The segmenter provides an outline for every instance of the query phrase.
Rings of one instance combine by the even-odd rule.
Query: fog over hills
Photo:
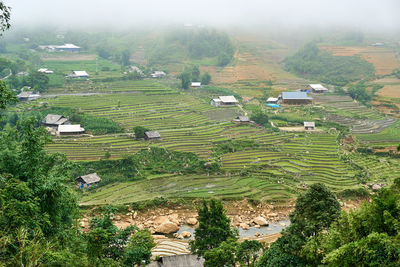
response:
[[[269,24],[291,26],[325,26],[348,26],[352,28],[363,28],[371,30],[377,29],[392,30],[400,28],[400,20],[398,16],[400,9],[400,1],[396,0],[350,0],[304,0],[300,1],[294,0],[271,1],[253,0],[248,1],[234,0],[225,0],[213,1],[209,0],[199,1],[190,0],[186,1],[176,0],[131,1],[117,0],[112,1],[102,0],[90,0],[86,1],[76,0],[65,1],[43,0],[34,1],[28,0],[10,0],[5,3],[12,7],[13,25],[30,24],[59,24],[65,27],[78,25],[101,26],[117,26],[124,27],[136,25],[188,23],[208,25],[235,26]]]

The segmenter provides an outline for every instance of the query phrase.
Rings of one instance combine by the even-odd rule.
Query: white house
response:
[[[277,104],[277,103],[279,99],[278,98],[270,97],[267,99],[267,103],[270,104]]]
[[[307,88],[307,89],[312,91],[314,93],[323,93],[328,92],[328,89],[326,88],[320,84],[309,84]]]
[[[74,125],[58,125],[58,127],[57,131],[59,135],[72,135],[81,134],[85,132],[85,129],[80,126],[80,124],[76,124]]]
[[[240,102],[233,96],[219,96],[218,98],[212,99],[210,104],[217,107],[220,106],[233,106],[238,104]]]
[[[38,73],[39,72],[47,74],[51,74],[55,72],[53,71],[52,71],[46,68],[42,68],[38,69]]]
[[[72,73],[67,76],[67,77],[72,78],[88,78],[89,76],[87,72],[85,71],[73,71]]]
[[[192,82],[191,85],[191,87],[197,88],[201,88],[201,82]]]
[[[38,93],[34,93],[33,91],[22,91],[21,93],[17,95],[18,100],[21,101],[26,101],[35,100],[41,97],[42,96]]]
[[[167,75],[166,74],[166,73],[162,71],[154,71],[151,75],[152,78],[161,78]]]
[[[315,122],[304,122],[304,126],[305,130],[314,130],[315,128]]]

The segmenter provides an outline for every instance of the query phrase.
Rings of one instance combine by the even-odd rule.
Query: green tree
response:
[[[178,75],[178,79],[182,80],[181,81],[181,87],[184,89],[188,89],[191,83],[191,73],[186,70],[185,71]]]
[[[195,65],[196,66],[193,66],[191,73],[192,80],[197,82],[200,81],[200,71],[199,67]]]
[[[226,266],[230,266],[234,267],[235,266],[237,261],[235,255],[237,248],[238,244],[236,240],[236,238],[230,238],[227,240],[222,242],[218,247],[205,251],[204,256],[205,261],[204,264],[205,267]]]
[[[223,206],[222,202],[212,199],[208,203],[205,199],[201,206],[197,208],[198,214],[199,227],[195,229],[194,235],[195,239],[191,243],[191,251],[199,256],[203,256],[206,251],[216,248],[224,241],[228,240],[230,238],[237,239],[237,234],[230,227],[230,219],[226,215]]]
[[[122,65],[125,66],[129,66],[130,64],[130,58],[131,54],[129,50],[124,50],[121,54]]]
[[[149,131],[149,129],[141,126],[136,126],[133,128],[134,134],[135,132],[135,136],[137,139],[144,138],[145,136],[145,132]]]
[[[16,102],[17,100],[15,96],[12,92],[6,85],[3,81],[0,81],[0,111],[3,110],[9,105]],[[0,116],[1,118],[1,114]]]
[[[10,27],[11,26],[9,22],[11,17],[11,13],[10,12],[11,8],[10,7],[5,5],[3,1],[0,1],[0,9],[1,13],[0,18],[0,31],[3,32],[6,30],[8,30]]]
[[[49,85],[49,77],[45,74],[41,72],[33,71],[32,70],[30,76],[24,77],[23,83],[24,85],[32,87],[35,91],[44,92],[48,89]]]
[[[207,72],[205,72],[201,77],[201,81],[202,85],[206,85],[210,84],[211,80],[211,75]]]
[[[269,119],[267,114],[263,111],[261,109],[257,109],[251,114],[250,119],[258,124],[259,124],[266,127],[269,123]]]
[[[151,254],[151,249],[156,245],[150,231],[148,230],[144,230],[136,232],[130,239],[128,246],[125,252],[125,258],[124,262],[128,265],[132,265],[136,264],[140,266],[144,264],[148,264],[150,262]]]
[[[218,56],[217,61],[219,66],[225,66],[229,64],[232,59],[232,55],[229,55],[229,54],[225,52],[221,52]]]
[[[244,240],[243,242],[238,245],[236,256],[237,254],[237,258],[240,263],[249,267],[251,266],[255,266],[256,261],[262,248],[262,244],[259,241],[255,240]]]

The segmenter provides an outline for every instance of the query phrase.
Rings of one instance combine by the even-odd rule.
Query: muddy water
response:
[[[238,228],[239,232],[239,238],[255,237],[256,232],[257,233],[265,235],[270,234],[279,233],[290,224],[290,220],[282,220],[284,221],[280,221],[273,223],[272,222],[269,226],[256,228],[257,227],[251,227],[247,230],[243,230],[242,228]],[[192,233],[192,238],[195,228],[193,228],[188,225],[182,225],[177,233],[179,234],[185,231]]]

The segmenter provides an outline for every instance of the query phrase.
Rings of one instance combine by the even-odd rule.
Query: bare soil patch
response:
[[[55,55],[46,55],[41,57],[42,60],[45,61],[91,61],[96,59],[96,55],[94,54],[84,54],[70,53],[72,54],[64,55],[66,54],[59,55],[53,54]]]

